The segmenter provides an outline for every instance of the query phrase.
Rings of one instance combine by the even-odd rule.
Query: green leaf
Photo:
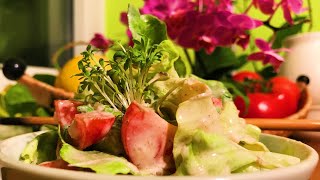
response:
[[[157,50],[161,52],[162,54],[162,55],[159,61],[155,62],[152,66],[153,70],[152,73],[165,72],[166,72],[174,66],[174,62],[179,59],[179,54],[174,45],[170,40],[165,40],[161,42],[157,48],[156,51],[157,53]]]
[[[104,67],[104,64],[105,62],[103,58],[100,58],[99,60],[99,64],[103,67]]]
[[[35,112],[35,115],[38,116],[46,117],[51,116],[50,112],[46,109],[43,107],[38,107]]]
[[[231,48],[227,48],[217,47],[214,52],[210,54],[205,54],[207,53],[203,50],[196,52],[195,70],[194,74],[200,77],[207,79],[214,79],[216,80],[221,78],[221,75],[226,74],[226,72],[236,69],[245,64],[246,60],[247,59],[243,56],[241,57],[237,57],[233,51],[232,52]]]
[[[180,60],[182,59],[180,57],[178,60],[174,62],[174,67],[180,78],[181,77],[185,77],[187,74],[187,68],[184,62],[185,61]]]
[[[274,42],[272,46],[273,49],[277,49],[282,47],[283,45],[284,40],[288,37],[292,35],[296,34],[302,31],[302,29],[303,23],[294,25],[290,27],[287,26],[290,26],[286,23],[282,26],[285,27],[289,27],[282,30],[277,31],[276,36]],[[297,18],[293,21],[297,22],[295,21],[306,19],[304,18]]]
[[[70,164],[70,166],[85,168],[88,168],[96,172],[96,173],[113,175],[118,174],[138,174],[138,169],[124,158],[115,156],[97,151],[81,151],[76,149],[72,146],[68,144],[64,143],[61,148],[60,151],[60,155],[62,159]]]
[[[20,84],[15,84],[17,85],[12,86],[7,92],[4,97],[6,104],[7,111],[9,112],[10,116],[14,116],[17,113],[32,115],[35,110],[36,110],[37,106],[36,100],[33,97],[29,91],[25,86]]]
[[[58,136],[57,131],[48,131],[46,132],[41,134],[37,136],[31,141],[28,143],[21,154],[20,159],[21,161],[32,164],[38,164],[47,161],[55,160],[57,158],[56,155],[56,149],[58,140]]]
[[[277,74],[278,73],[274,70],[273,66],[268,66],[264,67],[260,72],[259,70],[259,73],[264,79],[271,79],[271,78],[276,76]]]
[[[57,76],[46,74],[36,74],[32,77],[38,80],[48,84],[50,85],[54,85],[56,77]]]
[[[86,51],[90,51],[92,47],[91,45],[88,45],[86,49]]]
[[[10,116],[8,112],[7,112],[5,100],[4,98],[4,94],[0,93],[0,117],[9,117]]]
[[[128,12],[128,16],[129,28],[132,33],[134,39],[140,41],[142,36],[146,37],[150,42],[152,46],[152,44],[158,44],[167,39],[167,34],[166,27],[165,23],[161,21],[157,18],[153,16],[149,15],[140,15],[139,10],[132,5],[129,5]]]
[[[78,61],[78,69],[81,70],[84,68],[83,62],[82,61]]]

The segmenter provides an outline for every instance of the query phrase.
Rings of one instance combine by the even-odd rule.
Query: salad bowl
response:
[[[297,141],[283,137],[266,134],[261,134],[260,141],[266,145],[271,151],[294,156],[301,159],[300,163],[292,166],[266,171],[255,173],[251,173],[233,174],[226,176],[213,177],[201,176],[139,176],[121,175],[111,176],[86,172],[48,168],[24,163],[19,161],[19,157],[26,144],[41,132],[30,133],[10,138],[1,142],[0,147],[0,159],[2,167],[2,176],[3,180],[8,179],[34,179],[32,180],[41,179],[57,179],[80,180],[90,179],[101,180],[137,180],[141,179],[148,180],[168,179],[175,180],[180,180],[184,179],[189,180],[246,180],[254,179],[265,180],[281,180],[285,179],[296,180],[305,180],[309,179],[318,161],[318,155],[316,151],[307,145]]]

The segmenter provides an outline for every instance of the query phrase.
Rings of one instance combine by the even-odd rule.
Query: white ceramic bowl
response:
[[[34,180],[43,179],[49,180],[53,179],[76,180],[87,180],[91,179],[98,180],[158,180],[162,179],[177,180],[253,180],[305,180],[309,179],[318,161],[318,155],[316,151],[310,147],[300,142],[286,138],[277,136],[264,134],[261,136],[261,140],[271,151],[291,155],[298,157],[302,160],[299,164],[292,166],[263,172],[240,174],[233,174],[229,176],[213,177],[196,177],[186,176],[182,177],[172,176],[159,177],[151,176],[130,176],[124,175],[110,176],[86,172],[82,172],[49,168],[26,164],[18,160],[19,156],[27,142],[31,140],[38,133],[30,133],[10,138],[0,143],[0,158],[1,164],[5,167],[2,173],[3,180],[10,179],[30,179]]]

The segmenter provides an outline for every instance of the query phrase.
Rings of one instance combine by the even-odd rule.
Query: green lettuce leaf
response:
[[[47,131],[37,136],[27,144],[20,156],[20,160],[27,163],[34,164],[38,164],[47,161],[55,160],[57,158],[56,153],[57,144],[58,140],[58,135],[57,131]]]
[[[128,12],[128,14],[129,28],[132,33],[133,37],[133,39],[140,41],[141,37],[142,36],[146,37],[149,41],[150,45],[157,44],[159,44],[164,40],[168,39],[167,36],[166,26],[164,22],[160,21],[159,19],[154,16],[148,15],[140,15],[139,10],[132,5],[129,5]]]
[[[4,99],[6,103],[6,108],[11,117],[18,113],[26,116],[27,115],[32,115],[37,107],[37,105],[36,101],[33,97],[29,91],[25,86],[20,84],[17,84],[9,88],[4,97]]]
[[[194,98],[179,104],[176,114],[176,118],[178,123],[178,128],[182,128],[186,130],[192,131],[196,129],[202,129],[208,132],[212,132],[220,134],[225,136],[237,143],[243,141],[251,144],[258,141],[257,134],[261,133],[260,129],[256,128],[254,133],[248,133],[244,119],[238,117],[238,111],[236,107],[232,101],[223,101],[223,108],[220,110],[215,107],[212,103],[212,95],[208,95],[197,98]]]
[[[212,94],[214,97],[221,98],[224,100],[228,100],[232,101],[232,96],[230,92],[228,90],[224,85],[222,82],[214,80],[206,80],[198,77],[194,75],[192,75],[192,77],[204,83],[209,86],[209,87],[212,91]]]
[[[158,104],[160,107],[162,114],[165,114],[170,120],[174,120],[176,119],[175,117],[179,104],[191,98],[195,98],[193,97],[198,96],[201,94],[211,94],[211,91],[208,86],[193,78],[185,78],[172,77],[167,80],[163,81],[159,81],[153,84],[151,88],[160,97],[166,97],[162,99],[164,100],[163,101],[159,100]],[[171,93],[167,96],[166,95],[167,93]],[[173,124],[176,124],[175,120]]]
[[[268,170],[276,168],[289,166],[300,162],[299,158],[287,155],[270,152],[264,143],[259,142],[261,131],[258,127],[251,125],[247,125],[243,119],[238,117],[238,111],[231,100],[223,101],[223,108],[220,110],[212,104],[212,95],[207,95],[189,99],[179,104],[176,114],[176,118],[178,126],[174,141],[174,145],[173,152],[177,170],[176,175],[223,175],[238,172],[250,172]]]
[[[174,45],[170,40],[163,40],[159,45],[157,48],[163,54],[161,60],[159,61],[154,63],[151,68],[150,71],[152,73],[166,72],[173,68],[174,66],[174,62],[179,59],[179,54]]]
[[[174,155],[176,162],[177,170],[175,174],[178,175],[224,175],[229,174],[234,171],[242,167],[257,161],[257,157],[249,151],[243,148],[237,144],[223,136],[218,134],[210,133],[212,134],[207,133],[202,130],[196,130],[193,135],[188,137],[184,136],[182,132],[178,130],[176,136],[181,136],[182,134],[183,138],[178,138],[180,142],[175,141],[175,147],[179,144],[180,148],[174,148]]]
[[[290,166],[300,163],[300,159],[296,157],[283,154],[276,153],[272,152],[254,151],[252,151],[252,155],[253,154],[260,160],[238,169],[233,173],[250,173],[260,171],[265,171],[278,168]]]
[[[79,167],[84,168],[88,168],[96,172],[96,173],[113,175],[118,174],[138,174],[138,170],[136,166],[135,166],[129,162],[124,158],[115,156],[101,152],[97,151],[83,151],[75,149],[74,147],[66,143],[63,143],[62,147],[60,150],[60,155],[63,160],[69,163],[69,166]]]

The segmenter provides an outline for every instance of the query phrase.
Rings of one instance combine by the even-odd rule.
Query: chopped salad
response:
[[[81,73],[74,75],[83,81],[74,100],[55,100],[55,118],[59,123],[59,129],[44,132],[28,143],[21,155],[20,160],[27,163],[50,167],[92,172],[111,175],[121,174],[142,175],[193,175],[197,176],[206,175],[224,175],[235,173],[254,172],[289,166],[299,163],[301,159],[291,156],[270,152],[266,146],[259,141],[261,131],[258,127],[248,124],[238,116],[239,112],[233,102],[231,95],[221,82],[210,80],[204,80],[194,76],[181,77],[179,70],[181,66],[179,54],[174,45],[167,37],[165,24],[153,16],[140,14],[136,8],[129,6],[128,14],[129,26],[134,38],[134,47],[125,47],[119,43],[113,59],[107,61],[103,59],[94,59],[95,50],[88,46],[86,51],[82,53],[83,57],[78,64]]]

